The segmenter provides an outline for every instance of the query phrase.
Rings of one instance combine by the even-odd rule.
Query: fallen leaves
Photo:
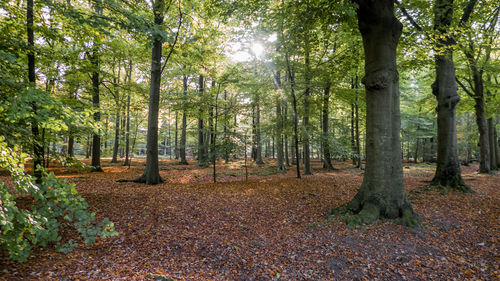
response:
[[[169,180],[165,183],[154,186],[131,183],[115,183],[118,178],[131,178],[141,173],[142,166],[123,167],[119,166],[104,167],[105,173],[61,174],[77,184],[77,188],[98,218],[108,217],[113,221],[120,236],[100,241],[94,245],[77,247],[70,255],[58,254],[51,248],[34,250],[32,258],[25,264],[13,263],[0,254],[0,280],[38,280],[42,279],[79,280],[109,279],[114,280],[156,280],[151,277],[179,280],[313,280],[352,279],[365,280],[464,279],[485,280],[498,278],[499,272],[498,236],[500,207],[499,175],[476,175],[473,167],[464,169],[465,181],[478,193],[474,194],[453,193],[442,195],[434,191],[416,192],[411,196],[414,209],[422,217],[423,231],[417,232],[388,221],[380,221],[363,229],[347,229],[341,221],[326,222],[326,214],[332,208],[348,202],[355,194],[362,180],[362,171],[351,168],[349,163],[337,163],[338,170],[331,172],[321,172],[319,161],[315,163],[316,173],[301,180],[294,178],[293,168],[288,173],[271,175],[257,170],[270,171],[270,162],[264,168],[252,167],[250,181],[244,181],[244,174],[238,174],[234,162],[219,168],[219,183],[212,183],[211,170],[193,166],[178,166],[173,162],[162,162],[161,176]],[[432,167],[409,165],[411,169],[405,169],[405,183],[408,191],[424,185],[432,176]]]

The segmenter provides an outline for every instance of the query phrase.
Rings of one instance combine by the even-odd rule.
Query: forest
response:
[[[0,280],[481,280],[500,279],[499,251],[500,207],[500,94],[500,2],[494,0],[27,0],[0,0]]]

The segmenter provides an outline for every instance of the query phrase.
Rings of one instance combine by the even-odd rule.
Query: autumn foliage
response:
[[[161,162],[161,176],[168,180],[160,185],[150,186],[134,183],[116,183],[117,179],[130,177],[142,169],[143,162],[134,161],[132,167],[110,166],[104,161],[104,173],[80,173],[62,168],[52,169],[61,177],[75,183],[78,191],[86,200],[98,219],[109,216],[120,236],[99,240],[95,245],[81,245],[68,255],[56,252],[54,248],[34,249],[29,260],[21,264],[10,261],[4,251],[0,257],[0,280],[169,280],[335,280],[413,280],[420,279],[447,280],[451,279],[492,280],[499,277],[498,258],[498,241],[500,194],[499,175],[480,175],[476,173],[477,164],[464,168],[464,181],[476,190],[475,194],[450,193],[442,194],[437,190],[425,188],[433,176],[433,166],[428,164],[405,164],[404,175],[406,188],[415,210],[421,217],[422,229],[410,229],[390,221],[380,221],[371,225],[349,228],[341,217],[328,218],[329,209],[346,203],[354,196],[361,183],[363,171],[351,167],[350,163],[336,163],[337,170],[329,172],[322,171],[320,161],[313,161],[314,175],[296,179],[292,171],[277,175],[270,160],[268,165],[251,167],[247,182],[239,161],[220,167],[218,183],[212,183],[211,170],[192,165],[184,166],[172,161]],[[64,235],[71,235],[70,228],[66,227]]]

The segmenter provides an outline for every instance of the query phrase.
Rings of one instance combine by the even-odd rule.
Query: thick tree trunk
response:
[[[322,118],[322,138],[323,158],[324,168],[328,170],[333,170],[334,168],[331,161],[331,156],[329,142],[329,101],[331,82],[327,82],[324,89],[323,99]]]
[[[359,212],[358,217],[362,223],[371,223],[379,217],[392,218],[403,217],[403,222],[410,226],[417,223],[411,205],[406,196],[403,181],[400,138],[399,79],[396,64],[396,48],[402,29],[402,25],[394,15],[394,0],[388,0],[373,1],[369,0],[360,0],[357,12],[359,27],[363,40],[365,59],[365,76],[363,80],[366,92],[367,115],[366,156],[366,168],[362,184],[357,194],[349,204],[350,209],[355,212]]]
[[[491,170],[496,170],[498,169],[497,165],[495,141],[495,135],[496,125],[493,118],[490,118],[487,120],[488,124],[488,133],[489,137],[490,153],[490,166]]]
[[[187,105],[186,107],[187,99],[187,92],[188,88],[187,81],[188,83],[188,78],[185,74],[183,77],[183,91],[184,97],[183,104],[182,121],[182,125],[180,143],[180,149],[179,153],[181,158],[180,163],[184,165],[188,165],[188,163],[186,157],[186,141],[187,119]]]

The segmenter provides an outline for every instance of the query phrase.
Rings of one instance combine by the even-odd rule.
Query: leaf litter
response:
[[[421,216],[422,226],[421,230],[412,230],[390,221],[379,221],[371,225],[349,229],[342,220],[327,220],[328,210],[346,203],[354,196],[362,181],[363,171],[351,167],[349,163],[336,163],[338,170],[329,172],[322,170],[320,161],[314,162],[314,175],[296,179],[292,168],[286,173],[273,173],[273,162],[270,158],[264,166],[249,166],[249,180],[245,182],[245,175],[240,162],[219,165],[217,183],[213,183],[211,168],[202,169],[193,164],[185,166],[166,160],[161,162],[161,176],[168,180],[161,185],[150,186],[134,183],[116,183],[117,179],[134,177],[142,172],[144,162],[137,159],[131,167],[107,164],[103,173],[78,173],[55,167],[51,170],[75,183],[80,194],[87,199],[90,208],[98,218],[109,217],[115,224],[119,237],[100,240],[94,245],[80,246],[67,255],[56,252],[53,248],[34,249],[31,258],[25,263],[16,263],[9,260],[4,252],[0,252],[0,280],[414,280],[422,279],[445,280],[492,280],[500,278],[498,240],[500,225],[500,176],[476,174],[477,165],[463,167],[464,180],[477,193],[465,194],[451,192],[445,195],[422,189],[433,176],[433,165],[405,164],[405,185],[414,209]]]

